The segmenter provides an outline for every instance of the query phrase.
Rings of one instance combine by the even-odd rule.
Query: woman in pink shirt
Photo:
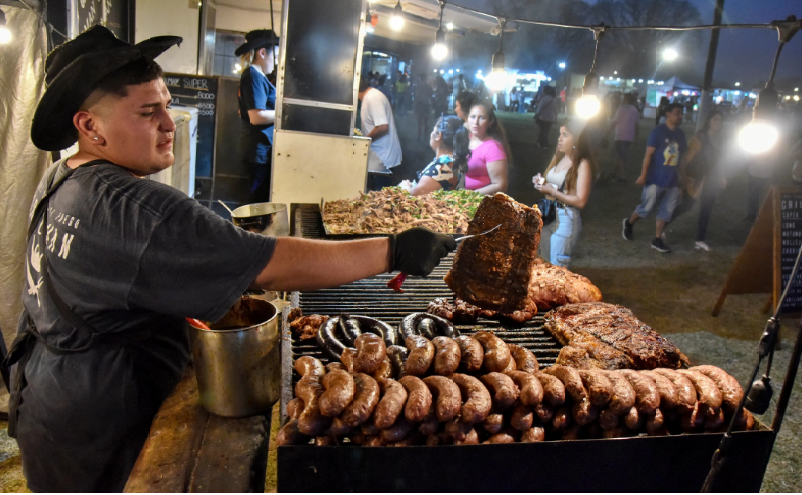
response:
[[[481,101],[472,106],[468,118],[468,127],[472,135],[470,148],[472,152],[468,162],[468,170],[465,181],[465,188],[484,194],[493,194],[497,192],[505,192],[508,184],[508,159],[511,155],[504,130],[496,118],[491,102]]]

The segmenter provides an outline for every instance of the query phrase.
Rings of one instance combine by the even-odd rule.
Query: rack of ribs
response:
[[[631,369],[679,368],[683,363],[688,364],[688,358],[669,341],[635,317],[629,309],[616,305],[598,302],[590,303],[568,304],[547,313],[545,320],[545,328],[550,331],[561,344],[573,348],[565,352],[563,362],[568,363],[584,362],[586,366],[608,369],[633,368]],[[582,350],[587,351],[587,359],[583,355]]]
[[[453,266],[444,279],[446,284],[463,300],[480,308],[508,313],[523,309],[526,303],[540,240],[542,224],[539,210],[522,205],[503,193],[497,193],[483,199],[468,229],[468,235],[479,234],[500,225],[502,226],[490,234],[469,238],[463,241],[455,254]]]

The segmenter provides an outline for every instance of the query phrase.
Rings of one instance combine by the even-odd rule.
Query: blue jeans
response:
[[[540,256],[554,265],[565,267],[570,263],[572,252],[581,231],[581,223],[580,210],[570,207],[568,208],[557,208],[557,219],[549,225],[544,226],[542,230],[539,251]]]
[[[657,219],[667,222],[671,221],[674,210],[680,202],[681,190],[679,187],[663,187],[652,184],[646,185],[643,189],[641,203],[635,210],[634,213],[641,218],[646,218],[659,202],[659,207],[657,215]]]

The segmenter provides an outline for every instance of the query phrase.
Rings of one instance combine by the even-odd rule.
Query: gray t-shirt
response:
[[[52,346],[75,348],[86,343],[86,336],[61,318],[43,285],[41,258],[46,253],[48,273],[60,298],[98,332],[126,334],[152,328],[153,337],[131,344],[101,344],[78,354],[55,354],[37,342],[25,370],[26,385],[18,409],[18,437],[29,487],[35,491],[121,491],[142,445],[156,411],[180,379],[190,356],[184,316],[214,321],[224,315],[258,275],[272,256],[276,239],[245,232],[171,187],[131,175],[124,169],[108,162],[78,168],[50,199],[46,227],[41,224],[28,243],[24,305],[44,339]],[[48,173],[35,194],[34,206],[44,194]],[[56,179],[68,171],[65,163],[54,164]]]

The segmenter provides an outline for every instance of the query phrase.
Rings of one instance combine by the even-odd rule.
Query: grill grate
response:
[[[426,278],[408,278],[404,285],[405,294],[398,294],[385,286],[393,275],[385,274],[372,277],[333,289],[297,293],[298,305],[306,315],[317,314],[332,316],[343,314],[358,314],[376,318],[396,327],[403,317],[416,312],[425,312],[429,302],[436,298],[453,299],[453,294],[442,279],[453,264],[453,254],[446,259]],[[544,327],[544,316],[541,312],[532,320],[522,326],[494,320],[480,319],[475,325],[454,325],[461,333],[469,335],[481,330],[491,330],[506,342],[518,344],[532,351],[542,366],[553,365],[562,346]],[[299,218],[298,227],[304,238],[326,238],[319,208],[305,208],[295,211]],[[293,359],[305,355],[313,356],[327,364],[328,359],[313,339],[302,341],[293,332],[291,344]]]

